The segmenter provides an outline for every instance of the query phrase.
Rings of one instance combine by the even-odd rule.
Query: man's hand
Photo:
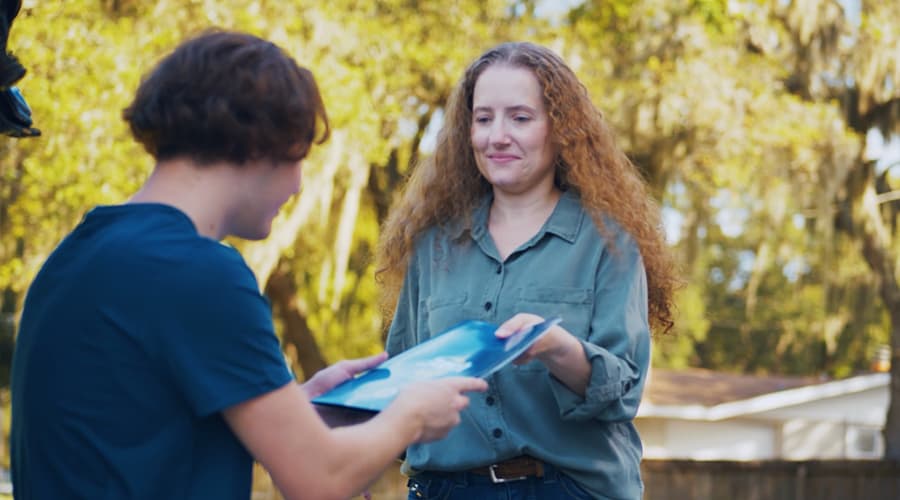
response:
[[[367,357],[349,360],[343,360],[319,371],[311,378],[305,382],[302,386],[308,397],[311,399],[324,393],[341,383],[357,375],[378,365],[387,359],[387,352]]]
[[[421,430],[415,440],[417,442],[424,442],[442,439],[460,422],[460,412],[469,405],[469,398],[463,393],[475,391],[482,392],[487,389],[487,384],[483,379],[467,377],[451,377],[414,383],[404,388],[390,406],[385,411],[405,413],[404,420],[409,419],[408,425],[419,425]]]

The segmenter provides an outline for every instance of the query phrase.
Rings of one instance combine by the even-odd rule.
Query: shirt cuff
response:
[[[551,375],[551,388],[557,402],[562,420],[580,421],[596,419],[615,421],[630,420],[636,413],[640,395],[639,390],[636,398],[631,398],[629,393],[639,384],[641,376],[636,367],[628,361],[615,356],[600,346],[579,339],[583,347],[587,360],[591,366],[591,373],[584,396],[577,394]],[[634,404],[629,401],[635,399]]]

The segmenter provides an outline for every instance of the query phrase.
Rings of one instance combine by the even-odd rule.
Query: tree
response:
[[[857,154],[851,158],[837,157],[822,165],[822,170],[837,180],[823,195],[833,206],[822,215],[851,240],[870,269],[875,287],[890,320],[890,342],[892,347],[891,382],[891,400],[885,427],[886,457],[900,460],[900,286],[896,264],[900,250],[897,220],[900,209],[890,196],[892,189],[889,170],[877,173],[874,162],[864,156],[866,135],[876,130],[887,137],[900,132],[900,68],[896,56],[900,35],[892,23],[900,13],[900,3],[861,0],[858,13],[852,12],[853,4],[826,0],[791,1],[787,6],[773,1],[767,16],[782,30],[779,39],[783,50],[768,50],[771,55],[788,63],[793,69],[786,82],[790,91],[808,101],[839,103],[845,125],[854,133],[859,145]]]
[[[361,2],[346,0],[308,10],[300,23],[310,27],[305,44],[309,53],[320,59],[314,64],[335,129],[334,138],[328,143],[325,163],[334,181],[331,187],[319,184],[315,191],[307,186],[296,207],[315,205],[318,215],[308,216],[302,232],[295,210],[289,210],[284,227],[292,224],[292,229],[275,233],[284,236],[281,248],[273,250],[270,243],[248,245],[245,249],[263,283],[272,267],[285,271],[295,283],[296,296],[269,296],[279,303],[296,302],[291,318],[281,316],[286,337],[295,337],[285,325],[309,325],[325,359],[364,354],[381,349],[382,318],[378,309],[372,256],[379,229],[397,189],[417,157],[423,136],[471,57],[471,46],[489,46],[528,26],[520,23],[513,28],[505,2],[458,2],[449,7],[430,2]],[[296,345],[296,352],[309,351],[314,345]],[[256,258],[267,247],[267,262]],[[295,368],[308,372],[316,367],[299,365]]]
[[[420,0],[304,2],[168,0],[158,2],[73,0],[64,4],[28,4],[17,19],[10,43],[31,72],[22,83],[44,135],[36,140],[3,143],[0,166],[0,331],[10,345],[25,288],[50,250],[91,205],[127,199],[149,172],[152,163],[131,140],[119,116],[144,70],[185,36],[211,25],[250,31],[275,40],[317,75],[333,123],[333,138],[306,161],[303,195],[284,208],[268,242],[231,242],[244,252],[272,303],[277,329],[299,376],[336,359],[380,350],[382,321],[377,305],[371,257],[380,225],[395,194],[440,118],[442,106],[466,64],[489,46],[510,39],[531,39],[559,51],[584,81],[678,230],[671,235],[688,283],[679,297],[677,336],[658,337],[654,363],[757,372],[824,373],[839,377],[864,369],[875,346],[888,341],[900,348],[897,272],[898,235],[897,167],[881,169],[864,155],[866,133],[897,133],[898,96],[897,33],[889,22],[899,14],[896,2],[861,2],[859,16],[832,0],[733,2],[722,0],[617,0],[583,3],[558,19],[539,17],[536,1],[463,1],[448,5]],[[889,457],[898,453],[900,362],[893,360],[891,413],[886,431]]]
[[[626,146],[665,205],[683,218],[678,245],[690,284],[682,298],[689,312],[679,338],[656,352],[663,362],[770,372],[774,366],[773,353],[799,372],[820,371],[841,375],[863,368],[875,345],[890,338],[895,354],[900,346],[900,300],[896,266],[898,253],[897,208],[889,171],[875,171],[875,163],[864,157],[866,136],[876,129],[886,136],[898,131],[900,69],[895,58],[898,36],[891,23],[900,8],[896,2],[862,2],[856,23],[851,3],[811,0],[734,3],[715,0],[667,2],[624,0],[579,6],[570,15],[574,40],[571,51],[593,65],[583,68],[613,121],[623,132]],[[900,365],[895,356],[892,366],[892,401],[885,432],[888,458],[900,456]]]
[[[295,365],[298,372],[308,372],[335,358],[365,354],[380,348],[381,318],[377,310],[370,258],[379,224],[406,169],[414,159],[425,130],[471,55],[461,39],[478,46],[491,45],[511,32],[506,2],[460,2],[449,8],[428,2],[254,2],[166,0],[152,4],[130,1],[66,2],[64,6],[37,4],[23,10],[13,42],[32,70],[28,90],[35,116],[40,118],[45,135],[32,144],[11,144],[0,165],[0,229],[0,286],[6,338],[11,338],[25,288],[50,250],[92,204],[120,202],[131,194],[150,171],[151,162],[130,139],[120,116],[143,71],[184,37],[211,25],[239,29],[269,37],[314,71],[322,89],[334,130],[332,140],[306,161],[303,196],[291,203],[276,221],[271,239],[258,243],[231,242],[242,249],[275,307],[276,321],[288,352],[305,353]]]
[[[843,127],[834,125],[841,113],[827,104],[807,102],[790,93],[782,84],[786,74],[778,62],[747,48],[748,14],[732,11],[728,3],[713,1],[625,1],[581,6],[570,14],[573,35],[569,59],[577,61],[598,101],[621,134],[625,148],[642,169],[666,212],[681,221],[679,234],[673,235],[688,283],[681,295],[677,337],[658,339],[657,362],[671,366],[698,365],[721,369],[764,372],[776,369],[772,359],[752,353],[773,353],[790,360],[780,369],[796,373],[823,371],[839,374],[864,364],[864,354],[848,356],[822,334],[834,315],[827,303],[827,289],[817,280],[819,263],[809,259],[823,243],[804,230],[805,198],[792,198],[798,180],[814,183],[825,151],[852,151],[857,143]],[[783,298],[804,297],[805,304],[798,308]],[[804,195],[815,200],[815,191],[803,190]]]

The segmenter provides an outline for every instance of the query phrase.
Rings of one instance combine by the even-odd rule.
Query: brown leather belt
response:
[[[544,473],[543,462],[528,456],[518,456],[492,465],[474,468],[466,471],[475,474],[489,476],[494,483],[499,483],[526,479],[529,477],[543,477]]]

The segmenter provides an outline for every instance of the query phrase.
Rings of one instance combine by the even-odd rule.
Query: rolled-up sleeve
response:
[[[581,340],[585,355],[591,366],[591,374],[584,396],[577,394],[553,377],[551,384],[563,420],[597,420],[612,422],[633,420],[637,412],[649,363],[650,339],[647,308],[647,287],[645,271],[640,254],[633,240],[625,234],[620,234],[614,247],[606,252],[596,272],[594,308],[586,340]]]

